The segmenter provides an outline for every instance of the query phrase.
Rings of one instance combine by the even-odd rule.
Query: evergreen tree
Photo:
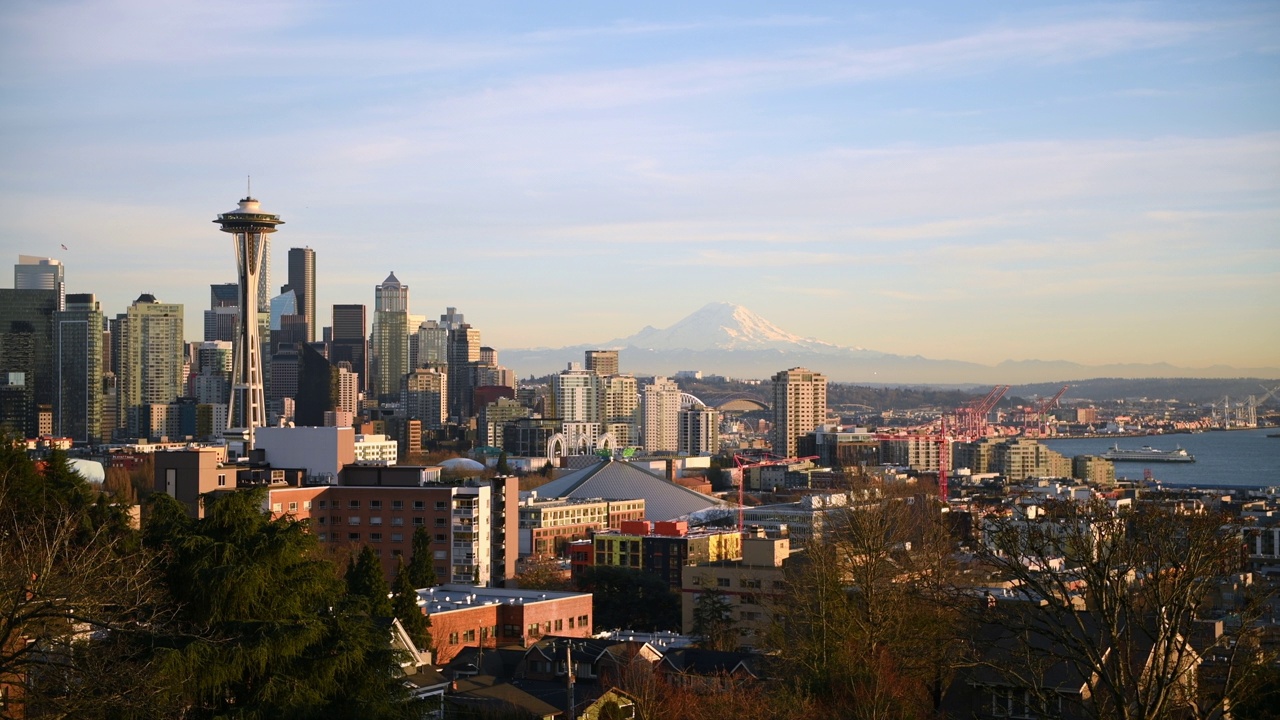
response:
[[[176,604],[178,631],[154,643],[162,649],[155,660],[181,679],[180,691],[187,718],[314,718],[337,717],[388,718],[412,716],[417,712],[397,679],[400,669],[385,627],[368,613],[369,598],[348,595],[331,562],[323,557],[316,539],[302,524],[288,517],[273,520],[262,511],[265,489],[258,488],[206,499],[206,516],[199,520],[188,520],[180,503],[166,495],[155,494],[144,535],[148,546],[164,551],[167,586]]]
[[[500,452],[495,469],[498,474],[503,475],[507,475],[511,473],[509,465],[507,452],[505,450]]]
[[[390,590],[383,574],[381,563],[376,552],[369,546],[364,546],[356,559],[349,562],[346,578],[348,596],[353,599],[362,599],[365,603],[369,614],[374,617],[389,617],[393,615],[391,601],[389,597]]]
[[[393,584],[392,599],[393,615],[398,619],[420,650],[426,651],[432,649],[431,626],[430,619],[417,604],[418,596],[417,591],[410,579],[406,566],[401,561]]]
[[[417,527],[412,538],[411,559],[407,569],[408,579],[415,589],[433,587],[440,584],[434,564],[434,557],[431,548],[432,536],[426,527]]]
[[[695,600],[692,617],[692,632],[701,648],[720,651],[737,650],[737,632],[732,615],[732,606],[722,590],[716,587],[707,587],[698,594]]]

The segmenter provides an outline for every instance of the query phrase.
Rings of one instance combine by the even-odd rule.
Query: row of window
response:
[[[403,510],[405,506],[403,500],[392,500],[390,503],[390,510]],[[383,501],[379,500],[369,500],[368,505],[369,509],[378,510],[383,508]],[[356,499],[348,500],[347,507],[350,509],[360,509],[362,505],[360,500]],[[417,500],[413,502],[413,510],[424,510],[426,506],[426,501]],[[434,505],[436,510],[448,510],[448,501],[436,501]],[[326,500],[317,500],[317,507],[323,509],[328,507]],[[338,509],[342,503],[336,500],[332,504],[332,509]]]
[[[342,516],[334,515],[332,516],[318,516],[316,520],[318,525],[340,525],[344,522]],[[359,526],[364,522],[360,516],[349,516],[346,521],[348,525]],[[372,526],[381,526],[384,518],[377,516],[368,518],[368,524]],[[389,524],[394,527],[404,526],[404,517],[392,517]],[[446,518],[436,517],[434,523],[435,527],[447,527],[448,523]],[[425,526],[425,518],[421,516],[413,516],[413,526]]]

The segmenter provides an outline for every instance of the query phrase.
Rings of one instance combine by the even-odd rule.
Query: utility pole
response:
[[[567,720],[575,720],[575,713],[574,669],[571,655],[572,641],[567,641],[566,646],[567,686]]]

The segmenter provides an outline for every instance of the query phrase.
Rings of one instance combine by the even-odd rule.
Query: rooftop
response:
[[[520,589],[495,588],[453,584],[444,584],[437,587],[418,589],[419,600],[425,607],[428,614],[433,614],[498,604],[517,605],[526,605],[540,602],[581,597],[590,597],[589,593]]]

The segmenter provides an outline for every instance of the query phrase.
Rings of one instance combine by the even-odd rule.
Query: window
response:
[[[369,538],[371,542],[382,542],[382,533],[370,533]]]
[[[563,629],[563,619],[556,619],[554,622],[555,626],[554,629],[558,632]]]
[[[568,620],[568,625],[570,629],[574,629],[575,625],[575,618],[571,617]]]
[[[425,523],[425,519],[420,516],[415,516],[413,519],[413,524],[416,526],[423,526]]]
[[[371,500],[369,503],[369,508],[372,510],[380,510],[382,506],[381,500]]]
[[[312,508],[312,501],[308,500],[309,501],[304,501],[303,506],[304,510],[310,511]]]
[[[327,538],[327,534],[322,532],[323,533],[318,533],[318,540],[321,542],[325,542]]]
[[[289,505],[289,511],[292,512],[296,512],[298,508],[298,505],[296,501],[294,502],[290,502]]]
[[[502,628],[503,635],[509,637],[515,637],[519,635],[519,630],[517,626],[512,624],[504,624]]]
[[[435,510],[447,510],[447,501],[437,501],[435,504]]]
[[[448,539],[447,535],[443,533],[436,533],[433,539],[437,542],[446,542]]]
[[[361,524],[361,518],[358,516],[350,516],[348,519],[348,524],[350,525],[357,526]]]
[[[459,643],[459,635],[456,631],[449,634],[449,643],[455,645]]]
[[[435,520],[435,526],[441,527],[446,525],[446,519],[438,517]]]
[[[540,624],[535,622],[528,625],[526,633],[529,636],[539,636]]]
[[[272,511],[277,513],[282,511],[282,503],[273,503],[271,507],[272,507]]]
[[[227,483],[225,474],[219,474],[217,477],[217,485],[220,487],[225,487]]]
[[[376,526],[382,524],[382,518],[379,516],[370,517],[370,524]]]
[[[578,618],[578,624],[580,628],[586,627],[588,625],[589,621],[588,615],[580,615]]]
[[[327,517],[323,516],[319,516],[317,519],[317,522],[319,525],[323,525],[327,524]]]
[[[347,506],[351,509],[359,509],[361,505],[359,500],[350,500]]]
[[[392,510],[403,510],[403,500],[393,500],[391,506]]]
[[[476,642],[476,629],[471,629],[463,632],[463,642]]]
[[[317,506],[321,509],[325,509],[327,506],[327,501],[322,499],[323,500],[319,500]]]
[[[348,534],[348,541],[359,541],[361,536],[359,532],[353,532]]]
[[[744,588],[757,589],[761,587],[761,581],[757,578],[744,578],[740,580],[740,587]]]
[[[423,510],[425,507],[425,502],[420,500],[414,502],[413,506],[414,510]]]
[[[403,542],[403,533],[392,533],[390,538],[392,542]]]
[[[392,552],[392,556],[397,558],[403,556],[403,551],[399,549],[393,549]]]
[[[404,517],[392,517],[391,524],[393,526],[403,526]]]
[[[717,587],[730,587],[730,579],[722,577],[717,579]]]

